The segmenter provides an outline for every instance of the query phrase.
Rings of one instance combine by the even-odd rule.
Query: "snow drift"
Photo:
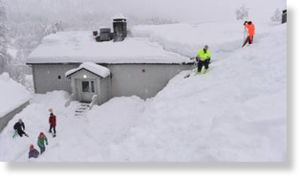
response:
[[[0,160],[5,161],[103,161],[107,162],[114,161],[122,162],[127,161],[133,162],[142,161],[203,162],[207,161],[246,162],[260,162],[285,161],[287,153],[286,108],[286,24],[274,27],[269,27],[265,33],[256,35],[254,44],[245,48],[238,46],[227,45],[227,40],[223,41],[230,49],[223,58],[213,61],[209,72],[204,75],[194,75],[184,80],[185,75],[191,73],[191,71],[182,72],[172,79],[166,87],[153,98],[144,101],[136,97],[128,97],[114,98],[101,106],[95,107],[82,118],[74,118],[74,111],[79,104],[73,101],[68,109],[63,107],[68,95],[62,92],[54,92],[43,95],[36,95],[28,107],[14,118],[0,136]],[[36,160],[27,160],[29,144],[35,144],[39,132],[48,130],[48,108],[53,108],[58,120],[57,137],[53,138],[49,137],[49,145],[43,155]],[[12,125],[21,116],[24,120],[30,137],[12,139]],[[165,43],[179,52],[182,46],[175,43]],[[187,41],[183,42],[187,45],[187,51],[192,51],[191,47],[195,46]],[[214,50],[214,57],[224,53]],[[220,39],[215,39],[221,45]],[[168,42],[164,38],[162,42]],[[215,24],[216,29],[219,24]]]
[[[3,73],[1,74],[0,75],[0,116],[1,117],[5,115],[23,104],[27,101],[28,101],[31,96],[31,95],[25,88],[25,87],[15,81],[11,79],[7,73]]]

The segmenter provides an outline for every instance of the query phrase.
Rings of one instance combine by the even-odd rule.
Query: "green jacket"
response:
[[[38,146],[45,147],[45,143],[48,145],[47,137],[38,137],[38,141],[37,144]]]
[[[210,58],[211,58],[211,53],[208,49],[206,52],[206,54],[203,49],[200,49],[197,54],[197,57],[200,58],[201,61],[204,61]]]

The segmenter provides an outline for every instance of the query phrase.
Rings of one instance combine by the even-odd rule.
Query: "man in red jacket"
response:
[[[54,132],[53,134],[53,137],[56,137],[56,127],[55,129],[56,125],[56,117],[53,113],[52,109],[48,111],[52,112],[50,113],[49,122],[50,126],[49,133],[52,133],[52,128]]]
[[[255,31],[255,25],[250,21],[246,22],[245,21],[244,25],[247,31],[248,35],[243,45],[241,46],[244,47],[247,43],[251,44],[253,43],[253,39],[255,34],[256,29]]]

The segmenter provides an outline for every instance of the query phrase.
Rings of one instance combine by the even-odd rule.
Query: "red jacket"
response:
[[[247,27],[248,35],[250,36],[254,36],[255,34],[255,26],[252,22],[252,24],[245,24],[246,29]]]
[[[56,125],[56,116],[55,115],[51,113],[49,119],[49,121],[50,125],[55,127]]]

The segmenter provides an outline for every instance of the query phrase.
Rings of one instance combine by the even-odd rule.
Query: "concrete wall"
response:
[[[111,76],[110,76],[106,78],[101,78],[100,81],[100,95],[98,96],[98,100],[99,100],[98,104],[101,104],[107,101],[112,97],[111,92]]]
[[[111,71],[112,75],[112,96],[127,96],[136,95],[144,99],[155,96],[161,89],[165,87],[169,80],[181,71],[191,69],[192,65],[167,64],[143,64],[121,65],[108,65],[108,67]]]
[[[0,132],[5,128],[8,123],[14,116],[25,108],[29,103],[30,102],[25,102],[25,103],[21,105],[15,109],[4,116],[2,117],[0,117]]]
[[[172,78],[181,71],[191,69],[193,64],[124,64],[112,64],[106,65],[100,64],[110,69],[112,75],[106,87],[102,87],[102,91],[105,92],[105,89],[110,89],[108,94],[111,93],[111,97],[124,96],[129,96],[136,95],[144,99],[155,96],[168,82]],[[64,77],[65,72],[71,69],[75,68],[79,66],[79,64],[43,64],[39,65],[32,65],[33,69],[35,88],[35,93],[43,93],[54,90],[63,90],[71,92],[71,80]],[[108,99],[99,99],[102,101],[106,101]],[[58,79],[58,75],[61,75],[61,79]],[[103,80],[104,86],[105,86],[106,80]]]
[[[71,80],[66,78],[65,77],[65,72],[71,69],[78,67],[79,64],[67,64],[69,65],[63,64],[48,64],[44,65],[32,65],[33,76],[35,92],[38,93],[45,93],[49,91],[58,90],[64,90],[71,93]],[[60,75],[61,79],[57,79]]]

